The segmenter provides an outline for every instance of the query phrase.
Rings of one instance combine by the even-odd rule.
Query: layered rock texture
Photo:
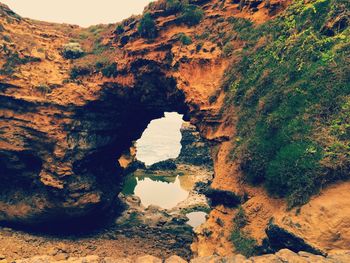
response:
[[[260,244],[274,230],[273,238],[279,234],[287,239],[285,243],[271,239],[270,244],[275,251],[290,244],[290,237],[305,242],[304,246],[288,248],[297,251],[312,247],[317,253],[325,254],[334,249],[345,249],[350,247],[348,217],[348,201],[349,184],[341,182],[313,197],[311,201],[300,209],[288,211],[284,199],[271,198],[262,187],[251,186],[242,179],[239,160],[232,159],[233,145],[241,139],[236,136],[237,112],[236,106],[225,99],[227,91],[235,89],[234,78],[227,86],[227,73],[233,66],[239,68],[242,53],[249,43],[237,33],[245,25],[237,24],[233,31],[231,22],[241,18],[247,19],[254,25],[260,25],[281,15],[292,1],[275,0],[267,1],[193,1],[189,1],[203,11],[203,17],[199,24],[189,25],[177,14],[166,10],[165,1],[159,1],[146,8],[155,23],[157,35],[152,39],[142,38],[138,30],[141,17],[132,17],[117,25],[96,26],[85,29],[76,26],[47,23],[22,18],[0,3],[0,222],[5,223],[27,225],[53,224],[58,225],[95,221],[99,215],[107,213],[115,203],[120,187],[121,169],[117,161],[141,135],[151,120],[161,117],[165,111],[174,111],[184,114],[186,119],[196,126],[201,136],[211,143],[215,174],[211,187],[234,192],[242,198],[242,206],[248,219],[243,228]],[[229,241],[237,209],[219,207],[212,212],[193,249],[198,255],[231,255],[235,250]],[[346,27],[349,20],[345,17],[329,26],[328,33]],[[257,51],[270,41],[266,38],[261,38],[252,49]],[[316,2],[321,5],[324,1],[305,1],[301,6],[308,6],[308,2]],[[245,95],[254,99],[256,92]],[[344,193],[344,197],[335,197],[336,193]]]
[[[208,142],[201,137],[199,132],[196,129],[196,127],[186,122],[181,126],[181,133],[182,137],[181,142],[181,146],[182,146],[180,154],[176,160],[181,163],[185,163],[195,165],[202,165],[210,167],[212,166],[212,158],[210,154],[210,148]]]

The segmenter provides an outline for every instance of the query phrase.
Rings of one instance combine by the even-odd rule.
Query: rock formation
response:
[[[194,165],[212,166],[212,158],[210,154],[210,148],[208,142],[203,139],[200,134],[196,129],[196,127],[185,122],[181,128],[181,133],[182,137],[181,142],[181,147],[182,145],[181,151],[177,159],[177,161]]]
[[[291,1],[276,0],[266,1],[247,1],[191,0],[192,4],[199,6],[205,13],[200,25],[189,26],[181,22],[178,17],[164,9],[164,1],[159,1],[146,8],[155,22],[158,37],[151,39],[140,38],[137,27],[141,17],[132,17],[119,24],[82,29],[76,26],[40,22],[22,18],[0,3],[0,222],[25,225],[58,224],[64,226],[68,223],[94,221],[114,205],[119,190],[121,170],[117,161],[121,155],[131,147],[133,141],[139,138],[150,121],[163,115],[165,111],[175,111],[185,115],[185,119],[196,126],[202,137],[211,142],[214,161],[215,177],[211,187],[234,192],[248,198],[243,205],[250,222],[245,227],[260,243],[266,237],[265,230],[271,218],[282,228],[305,240],[320,251],[327,252],[335,248],[344,249],[350,247],[347,236],[333,232],[349,228],[346,222],[348,215],[342,214],[346,203],[339,206],[329,202],[325,208],[317,201],[318,195],[311,202],[313,220],[317,216],[327,216],[336,227],[322,225],[322,229],[332,231],[324,241],[317,221],[309,221],[307,207],[301,209],[302,223],[286,210],[286,205],[283,200],[272,198],[261,188],[248,185],[242,182],[238,162],[229,162],[228,157],[232,152],[232,144],[236,139],[236,110],[233,104],[222,110],[225,100],[225,73],[231,64],[239,62],[240,54],[246,43],[237,37],[231,38],[229,45],[225,45],[226,31],[235,36],[229,18],[247,18],[257,25],[272,19],[286,8]],[[206,229],[219,228],[221,232],[208,237],[201,236],[196,247],[199,254],[229,254],[233,250],[229,238],[235,210],[223,208],[211,213]],[[63,50],[70,41],[78,43],[86,54],[81,57],[64,58]],[[341,184],[334,186],[347,192],[350,188]],[[227,220],[220,228],[216,222],[223,217]],[[309,236],[309,231],[317,234]]]

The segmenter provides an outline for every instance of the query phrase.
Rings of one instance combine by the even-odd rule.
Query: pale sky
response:
[[[21,16],[43,21],[74,24],[86,27],[92,25],[103,23],[105,24],[118,22],[134,14],[138,14],[142,13],[143,9],[151,0],[0,0],[3,3],[9,6],[14,11]]]

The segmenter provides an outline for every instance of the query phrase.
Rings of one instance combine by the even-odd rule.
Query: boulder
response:
[[[294,262],[295,263],[307,263],[307,260],[301,257],[296,253],[288,249],[282,249],[276,253],[276,257],[277,255],[283,262],[290,263]]]
[[[187,261],[176,255],[174,255],[172,256],[167,259],[166,259],[164,263],[187,263]]]
[[[278,256],[271,254],[266,254],[268,255],[264,255],[250,258],[251,261],[255,263],[283,263],[283,262]]]
[[[151,165],[152,166],[148,167],[148,170],[154,171],[155,170],[176,170],[177,168],[177,167],[176,163],[174,159],[169,159],[167,160],[161,161]]]
[[[135,261],[135,263],[162,263],[162,260],[159,258],[149,255],[144,255],[146,256],[138,257]]]

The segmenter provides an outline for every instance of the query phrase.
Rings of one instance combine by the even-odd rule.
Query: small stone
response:
[[[162,263],[162,260],[156,257],[149,255],[144,255],[146,256],[138,257],[135,261],[135,263]]]
[[[104,259],[103,258],[102,263],[133,263],[133,261],[131,259],[127,258],[113,258],[109,257]]]
[[[176,255],[175,255],[173,256],[172,256],[165,260],[165,263],[187,263],[187,261]]]
[[[215,256],[208,256],[206,257],[201,257],[195,258],[190,261],[190,263],[222,263],[223,261],[221,257]]]
[[[0,254],[0,260],[3,260],[7,258],[3,255],[1,254]]]
[[[100,263],[100,258],[97,256],[91,255],[93,256],[88,256],[80,258],[77,258],[73,257],[66,260],[54,262],[57,263]]]
[[[251,261],[252,259],[252,262],[257,263],[281,263],[284,261],[281,261],[276,255],[270,254],[266,254],[268,255],[264,255],[250,258]]]
[[[308,262],[315,262],[319,263],[328,262],[330,262],[325,259],[325,258],[319,255],[315,255],[308,252],[306,252],[302,251],[298,253],[300,256],[308,260]]]
[[[55,256],[58,252],[58,249],[56,247],[52,247],[48,249],[47,254],[51,256]]]
[[[21,260],[15,260],[14,263],[51,263],[55,261],[52,257],[46,256],[38,256],[30,258]]]
[[[236,255],[231,258],[231,257],[226,259],[226,261],[224,262],[229,263],[251,263],[252,261],[247,259],[246,257],[240,254],[239,254],[237,255]]]
[[[308,261],[304,258],[303,258],[296,253],[288,249],[283,249],[276,253],[276,254],[283,262],[290,263],[307,263]]]
[[[86,257],[85,257],[82,263],[99,263],[100,261],[100,260],[99,256],[88,256]]]
[[[63,252],[60,252],[54,255],[54,259],[57,261],[67,260],[69,257],[69,255],[68,254]]]

